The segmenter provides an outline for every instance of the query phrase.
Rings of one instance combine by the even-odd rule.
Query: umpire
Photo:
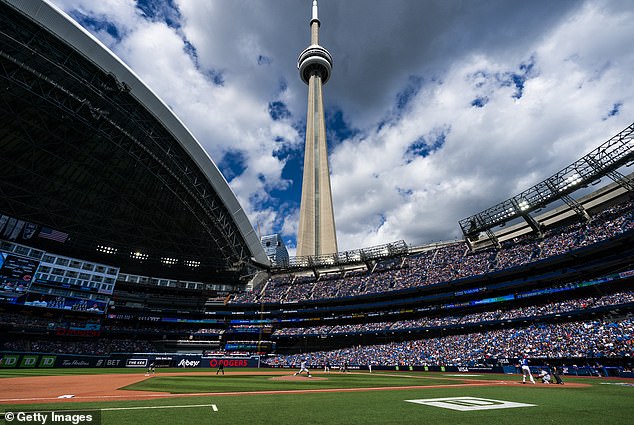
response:
[[[555,378],[556,384],[561,384],[563,385],[564,383],[560,376],[560,369],[556,366],[552,366],[552,376]]]

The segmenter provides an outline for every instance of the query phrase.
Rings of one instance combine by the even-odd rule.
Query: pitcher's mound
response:
[[[279,376],[270,378],[268,378],[272,380],[291,381],[306,381],[327,380],[327,378],[320,377],[316,377],[314,376],[310,378],[304,375],[286,375],[282,376]]]

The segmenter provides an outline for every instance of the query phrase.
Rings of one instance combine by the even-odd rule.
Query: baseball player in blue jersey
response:
[[[528,375],[532,384],[535,384],[535,381],[531,373],[530,368],[528,364],[529,362],[527,356],[524,356],[520,361],[521,368],[523,376],[523,380],[522,383],[525,384],[527,375]]]

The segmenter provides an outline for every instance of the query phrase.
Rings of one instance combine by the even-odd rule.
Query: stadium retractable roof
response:
[[[34,238],[32,242],[62,254],[110,262],[132,272],[153,271],[153,275],[181,273],[234,273],[246,265],[268,266],[269,261],[251,224],[233,192],[213,161],[174,113],[119,59],[85,30],[53,5],[40,1],[0,0],[0,163],[0,213],[68,234],[66,242]]]

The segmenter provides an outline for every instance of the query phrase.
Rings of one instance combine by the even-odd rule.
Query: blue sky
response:
[[[460,237],[458,221],[523,190],[565,167],[631,123],[634,115],[634,25],[634,3],[626,0],[551,1],[487,0],[466,2],[454,0],[319,0],[320,41],[334,56],[333,76],[324,89],[333,196],[339,248],[345,250],[402,240],[414,245]],[[309,43],[310,0],[142,0],[51,0],[88,30],[133,69],[177,113],[220,168],[253,223],[263,234],[279,232],[294,254],[301,184],[307,89],[297,74],[296,57]]]

